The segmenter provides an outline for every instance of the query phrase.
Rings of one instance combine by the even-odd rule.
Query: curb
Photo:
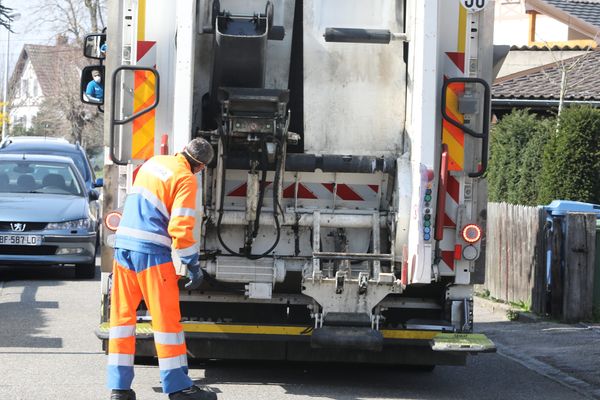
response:
[[[506,316],[509,312],[516,315],[516,319],[510,319],[508,320],[528,323],[535,323],[545,321],[548,319],[546,318],[527,311],[523,311],[503,302],[495,301],[482,297],[475,295],[476,301],[481,305],[489,309],[493,312],[502,312]]]

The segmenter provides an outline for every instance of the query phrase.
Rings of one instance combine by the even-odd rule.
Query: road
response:
[[[110,395],[104,385],[105,357],[93,332],[99,320],[99,279],[88,281],[75,280],[71,269],[66,268],[0,267],[0,400],[52,400],[56,399],[83,400],[107,399]],[[471,358],[467,367],[439,367],[429,373],[387,367],[327,366],[300,364],[215,362],[191,365],[190,376],[201,386],[206,386],[218,393],[221,400],[335,399],[340,400],[387,399],[579,399],[585,398],[567,387],[545,377],[500,354],[486,354]],[[167,399],[160,391],[157,366],[153,365],[137,365],[134,386],[140,400]],[[481,324],[478,329],[485,331],[485,324]]]

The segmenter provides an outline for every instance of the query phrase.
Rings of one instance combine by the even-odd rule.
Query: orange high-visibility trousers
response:
[[[171,258],[170,254],[149,254],[116,248],[112,279],[108,363],[108,389],[130,389],[134,375],[136,310],[143,297],[151,316],[156,349],[159,360],[160,375],[164,393],[171,393],[193,386],[188,374],[186,349],[184,335],[180,321],[179,292],[177,284],[178,279]]]

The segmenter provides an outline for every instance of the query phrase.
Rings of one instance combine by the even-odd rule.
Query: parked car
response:
[[[0,144],[0,154],[43,154],[65,156],[72,159],[84,180],[88,191],[103,186],[103,179],[96,179],[95,174],[85,150],[78,143],[73,144],[63,138],[36,136],[14,136],[5,138]],[[90,206],[98,221],[101,217],[101,208],[99,200],[92,200]]]
[[[77,278],[93,278],[95,273],[95,262],[99,223],[96,215],[89,207],[100,196],[96,190],[88,188],[75,163],[71,158],[60,156],[36,154],[0,154],[0,234],[0,263],[6,265],[25,264],[58,265],[74,265]]]
[[[0,145],[0,154],[10,153],[15,154],[44,154],[66,156],[71,158],[80,172],[84,180],[88,190],[103,186],[103,179],[96,179],[95,175],[85,151],[78,143],[73,144],[62,138],[58,138],[37,136],[16,136],[4,139]]]

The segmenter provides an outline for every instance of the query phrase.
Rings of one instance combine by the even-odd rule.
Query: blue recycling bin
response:
[[[556,230],[560,228],[564,236],[566,227],[563,221],[565,216],[569,213],[575,212],[582,213],[595,213],[600,220],[600,205],[573,201],[561,200],[554,200],[549,205],[544,207],[546,214],[545,234],[546,240],[546,292],[551,295],[550,290],[552,282],[551,271],[552,249],[551,239]],[[560,264],[561,276],[564,269],[564,249],[560,249]],[[554,226],[556,217],[559,219],[559,226]]]

